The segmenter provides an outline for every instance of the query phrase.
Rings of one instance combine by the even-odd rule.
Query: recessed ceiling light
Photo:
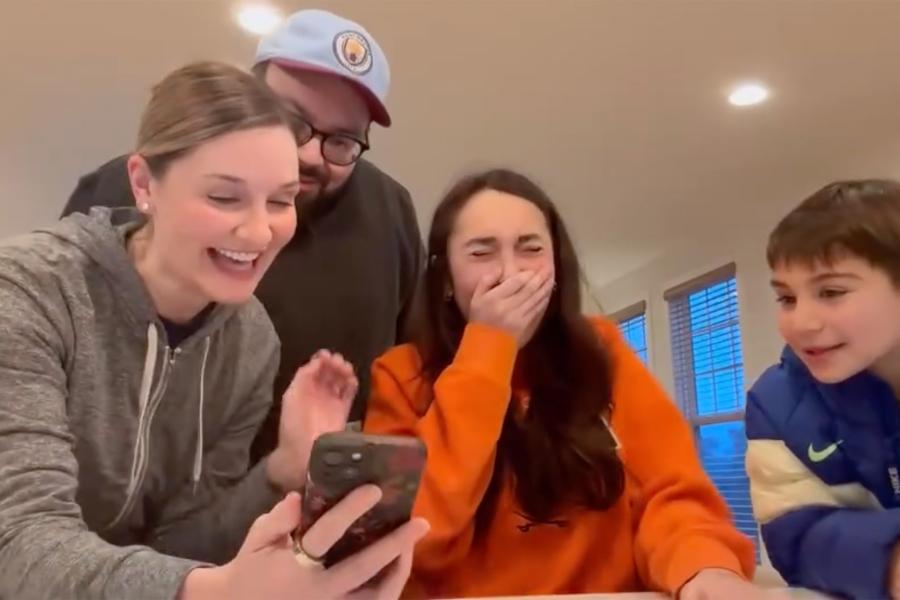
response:
[[[269,5],[263,4],[251,4],[245,6],[238,11],[236,17],[237,21],[241,28],[253,34],[260,35],[265,35],[272,32],[281,22],[283,18],[282,14],[275,8]]]
[[[734,88],[731,92],[728,97],[729,102],[735,106],[742,107],[755,105],[763,102],[769,98],[769,91],[766,87],[759,83],[744,83]]]

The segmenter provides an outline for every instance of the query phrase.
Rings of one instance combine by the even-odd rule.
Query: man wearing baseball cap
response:
[[[286,104],[293,116],[298,142],[301,189],[297,197],[298,229],[292,241],[283,249],[265,275],[256,293],[267,309],[282,343],[281,363],[275,385],[275,403],[254,444],[254,462],[276,447],[280,398],[297,368],[322,347],[342,354],[354,365],[361,385],[349,419],[361,420],[369,387],[370,362],[397,341],[423,267],[423,247],[408,190],[361,156],[368,148],[371,122],[387,127],[392,121],[385,104],[390,81],[389,65],[383,51],[371,35],[359,24],[322,10],[305,10],[295,13],[259,43],[253,69]],[[88,211],[92,205],[135,206],[125,167],[126,157],[119,157],[80,179],[62,214]],[[185,338],[186,331],[172,331],[169,337]]]

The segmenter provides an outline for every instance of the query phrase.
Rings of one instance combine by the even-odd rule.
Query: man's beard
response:
[[[311,189],[299,191],[297,198],[298,204],[302,205],[315,202],[320,197],[328,195],[326,191],[331,179],[330,172],[323,166],[306,166],[301,164],[299,168],[299,174],[302,179],[312,179],[316,181],[317,185]]]
[[[299,214],[308,216],[317,212],[327,201],[332,194],[327,188],[331,180],[330,174],[325,166],[306,166],[301,164],[299,170],[300,177],[306,179],[314,179],[317,184],[309,189],[301,189],[295,199],[295,204]]]
[[[317,185],[310,190],[301,190],[295,198],[295,205],[301,222],[305,222],[307,218],[312,218],[317,214],[327,209],[334,197],[341,193],[349,181],[345,181],[335,188],[329,189],[332,183],[332,176],[328,169],[323,167],[306,167],[301,165],[299,171],[301,177],[316,180]]]

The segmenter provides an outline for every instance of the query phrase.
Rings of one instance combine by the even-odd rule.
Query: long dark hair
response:
[[[544,191],[528,178],[511,170],[495,169],[462,178],[450,190],[435,210],[428,240],[429,257],[417,319],[413,321],[412,338],[422,358],[423,376],[433,382],[453,360],[466,323],[455,302],[446,301],[446,290],[451,278],[447,254],[448,241],[460,211],[476,193],[488,189],[514,195],[535,205],[544,215],[553,243],[556,286],[543,319],[531,341],[518,353],[517,372],[525,375],[531,399],[524,417],[516,417],[511,403],[499,441],[493,479],[475,520],[479,532],[492,516],[500,484],[509,473],[513,478],[517,499],[527,518],[538,523],[550,522],[564,509],[578,506],[601,510],[611,507],[622,494],[625,474],[604,421],[612,412],[612,364],[592,325],[581,314],[581,273],[574,247],[556,208]]]

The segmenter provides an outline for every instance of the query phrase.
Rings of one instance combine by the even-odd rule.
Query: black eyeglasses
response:
[[[300,115],[290,111],[289,113],[291,124],[298,146],[303,146],[315,137],[319,137],[322,156],[326,161],[339,166],[346,166],[355,163],[365,151],[369,149],[368,144],[347,134],[335,133],[325,133],[315,128]]]

